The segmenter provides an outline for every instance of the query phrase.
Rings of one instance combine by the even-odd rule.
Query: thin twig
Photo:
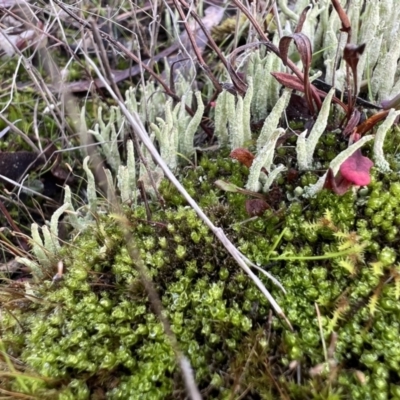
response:
[[[51,203],[55,203],[57,204],[54,199],[48,197],[43,195],[42,194],[19,183],[5,176],[1,175],[0,174],[0,179],[2,179],[25,191],[27,191],[34,194],[35,195],[43,198],[51,202]]]
[[[209,45],[216,53],[218,57],[228,71],[233,83],[240,93],[245,93],[247,88],[245,83],[241,80],[234,69],[231,68],[231,65],[221,51],[219,46],[215,42],[199,15],[192,9],[190,7],[184,0],[180,0],[181,3],[188,11],[189,9],[192,16],[203,31],[208,40]]]
[[[90,58],[86,55],[86,60],[91,66],[103,83],[110,94],[118,104],[122,112],[152,156],[161,168],[166,176],[182,195],[197,214],[215,235],[240,266],[249,276],[268,300],[275,311],[286,323],[289,328],[293,330],[292,326],[281,308],[266,288],[259,278],[255,275],[247,264],[244,257],[227,237],[221,228],[216,227],[177,179],[170,169],[159,154],[143,126],[139,117],[136,113],[132,114],[130,113],[123,102],[121,102],[108,84],[106,80],[101,74],[98,68]]]
[[[186,17],[178,0],[173,0],[177,10],[181,18],[186,30],[187,34],[197,58],[197,60],[200,64],[201,67],[206,73],[212,82],[215,88],[218,92],[222,92],[222,87],[211,71],[209,67],[205,62],[195,40],[192,29],[189,26],[186,20]]]
[[[126,55],[130,58],[136,63],[141,65],[163,88],[166,94],[177,102],[181,101],[180,97],[176,95],[158,74],[157,74],[149,67],[136,56],[128,49],[119,42],[114,39],[108,34],[102,31],[98,31],[101,37],[107,40],[120,50]],[[55,3],[69,15],[87,29],[91,30],[91,25],[86,21],[81,18],[74,13],[64,4],[59,0],[54,0]],[[212,136],[212,133],[208,127],[202,122],[200,125],[206,134],[210,137]],[[185,108],[188,113],[192,116],[194,115],[194,111],[190,107],[185,104]]]
[[[118,87],[113,78],[111,69],[106,52],[104,46],[103,41],[100,36],[98,27],[95,21],[93,19],[91,22],[91,26],[93,34],[93,37],[99,51],[99,58],[101,61],[107,78],[109,83],[118,97],[122,102],[123,98]]]
[[[15,121],[14,123],[10,121],[2,114],[0,114],[0,119],[7,124],[7,125],[10,129],[12,131],[20,136],[35,152],[40,153],[40,151],[38,147],[34,144],[30,138],[15,125]]]
[[[280,58],[282,59],[279,49],[271,42],[265,34],[260,26],[245,6],[238,0],[232,0],[235,5],[243,12],[250,21],[256,30],[260,37],[264,41],[263,43],[266,47]],[[301,81],[304,82],[304,75],[298,67],[288,58],[286,64]],[[316,104],[318,109],[320,109],[322,105],[321,100],[317,92],[315,87],[311,84],[311,90],[313,98]]]

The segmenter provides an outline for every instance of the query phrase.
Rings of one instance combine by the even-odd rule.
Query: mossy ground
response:
[[[275,210],[269,210],[262,216],[248,221],[245,212],[245,195],[218,191],[212,184],[218,177],[243,187],[248,173],[247,169],[222,156],[201,158],[198,168],[187,168],[182,182],[211,218],[250,259],[268,269],[287,289],[286,296],[265,277],[260,277],[284,310],[294,328],[293,333],[274,315],[267,301],[168,182],[164,180],[160,190],[166,202],[166,210],[152,205],[151,221],[147,220],[144,206],[126,210],[134,241],[154,283],[182,350],[188,355],[198,384],[205,398],[235,398],[243,393],[247,398],[336,399],[400,399],[399,289],[397,226],[400,220],[400,185],[397,174],[385,178],[375,171],[369,190],[348,193],[341,197],[326,191],[308,201],[290,203],[282,197]],[[22,287],[19,303],[4,295],[2,338],[8,354],[26,364],[27,374],[8,382],[8,389],[45,398],[76,399],[100,398],[121,399],[133,398],[152,399],[185,398],[184,388],[171,347],[161,325],[152,312],[151,305],[124,243],[124,235],[113,215],[99,215],[91,227],[74,238],[61,254],[66,270],[63,280],[52,285],[50,278],[34,287],[35,300],[24,298]],[[334,331],[337,335],[326,360],[321,338],[329,348]],[[300,181],[316,180],[312,174],[306,174]],[[327,256],[317,260],[306,258],[312,256]],[[315,303],[321,316],[318,320]],[[311,374],[317,368],[321,373]]]
[[[166,202],[165,210],[152,203],[150,221],[142,205],[125,209],[134,241],[154,283],[181,349],[189,358],[204,398],[293,399],[400,399],[400,326],[400,270],[398,265],[400,210],[400,159],[397,153],[399,134],[395,129],[385,142],[385,154],[394,172],[384,176],[375,171],[370,187],[340,197],[325,190],[311,200],[287,201],[297,185],[304,187],[318,179],[314,173],[308,172],[291,181],[285,176],[279,179],[275,197],[271,198],[272,209],[252,220],[245,213],[246,196],[236,193],[225,193],[215,189],[214,180],[224,179],[240,187],[245,185],[248,171],[223,154],[201,157],[198,167],[180,170],[180,180],[214,223],[219,226],[247,257],[273,274],[286,287],[286,295],[259,273],[261,279],[284,310],[294,328],[293,333],[277,318],[265,298],[168,182],[163,182],[159,190]],[[113,214],[98,214],[87,230],[73,233],[59,255],[66,269],[63,280],[52,283],[52,273],[42,282],[12,282],[1,289],[1,345],[9,365],[0,379],[2,388],[42,399],[184,399],[186,394],[171,345],[155,315],[126,246],[123,232]],[[34,90],[21,88],[14,92],[13,104],[8,108],[7,118],[27,134],[33,135],[35,103],[41,135],[52,141],[59,136],[54,120],[43,113],[46,105]],[[328,132],[315,152],[322,169],[348,144],[337,135]],[[277,149],[277,158],[288,167],[295,167],[295,150],[289,146]],[[0,151],[27,149],[24,141],[18,136],[0,141]],[[85,101],[87,126],[95,120],[101,100]],[[16,64],[16,59],[2,66],[3,83],[12,82]],[[70,80],[82,77],[83,67],[73,63],[70,73]],[[2,108],[11,99],[5,95],[0,103]],[[20,80],[28,79],[26,71],[21,70]]]

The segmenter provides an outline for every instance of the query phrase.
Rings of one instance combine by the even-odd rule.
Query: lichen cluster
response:
[[[171,183],[156,174],[156,166],[146,150],[142,148],[165,205],[152,201],[149,186],[144,184],[150,202],[144,207],[135,186],[136,172],[144,180],[143,164],[136,166],[132,142],[128,142],[127,166],[120,165],[117,138],[124,133],[122,114],[114,108],[109,119],[102,119],[102,110],[91,104],[90,114],[99,115],[99,125],[91,132],[102,143],[102,151],[112,170],[106,173],[112,196],[113,176],[117,178],[121,207],[130,224],[132,238],[161,301],[181,351],[189,358],[196,382],[204,398],[379,399],[400,399],[400,347],[398,343],[400,308],[400,266],[398,262],[400,211],[400,159],[396,153],[400,142],[397,131],[379,135],[380,139],[362,148],[377,161],[369,187],[350,191],[341,197],[322,188],[321,171],[340,168],[332,163],[348,144],[336,133],[326,132],[331,109],[329,96],[311,134],[294,135],[275,148],[283,129],[277,126],[291,94],[286,90],[279,99],[279,85],[260,85],[268,68],[281,68],[278,57],[254,52],[248,67],[248,91],[244,98],[224,91],[217,100],[215,111],[215,131],[220,147],[217,154],[200,154],[197,167],[181,163],[181,154],[188,161],[195,152],[193,139],[203,113],[201,93],[186,91],[181,103],[172,108],[172,101],[163,108],[164,98],[160,93],[152,97],[147,120],[168,167],[175,169],[181,183],[209,217],[250,260],[276,277],[285,289],[285,293],[261,273],[257,274],[287,315],[293,330],[283,324],[259,289],[246,276]],[[154,310],[154,305],[127,248],[126,237],[118,218],[97,196],[94,175],[90,172],[87,157],[83,165],[88,180],[87,205],[75,211],[71,194],[67,187],[65,204],[55,212],[54,221],[42,228],[43,242],[36,224],[33,231],[35,261],[26,262],[34,278],[29,282],[13,282],[11,290],[1,291],[0,349],[7,364],[7,372],[0,383],[7,390],[47,399],[183,399],[188,397],[173,348]],[[245,194],[221,191],[213,184],[217,179],[254,193],[263,187],[268,204],[263,215],[248,218]],[[226,148],[248,147],[258,153],[249,169],[228,158]],[[127,106],[144,120],[145,98],[156,89],[150,84],[138,89],[142,101],[138,103],[133,90],[128,91]],[[330,32],[340,22],[324,0],[309,13],[315,24],[318,12]],[[72,232],[68,243],[61,248],[57,240],[58,217],[67,210]],[[196,95],[198,110],[192,120],[184,107]],[[267,118],[257,138],[252,131],[251,120]],[[9,109],[9,118],[12,122],[24,115],[24,107]],[[372,18],[373,7],[378,7],[382,17],[389,1],[382,1],[380,6],[367,5],[368,16]],[[373,95],[382,101],[390,92],[375,85]],[[323,59],[332,72],[337,69],[327,51]],[[56,261],[62,261],[64,271],[54,277]],[[302,196],[309,186],[317,188],[310,197]],[[386,131],[396,116],[392,110]],[[379,63],[371,80],[379,76]],[[364,135],[358,145],[372,138]],[[312,36],[316,26],[308,26]],[[89,118],[83,109],[82,120]],[[160,108],[166,112],[161,120]],[[45,127],[55,129],[54,122]],[[288,21],[294,17],[288,10]]]

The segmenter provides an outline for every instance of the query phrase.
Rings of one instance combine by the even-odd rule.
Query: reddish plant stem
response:
[[[193,10],[190,7],[184,0],[180,0],[180,2],[186,10],[190,11],[192,16],[199,25],[203,31],[207,38],[210,46],[215,52],[229,73],[233,83],[240,94],[244,94],[247,88],[245,83],[241,80],[228,61],[221,51],[219,47],[215,42],[210,33],[197,13]]]
[[[266,43],[263,43],[266,47],[280,58],[282,59],[279,49],[271,42],[265,34],[260,26],[245,6],[238,0],[231,0],[246,16],[252,24],[256,30],[260,37]],[[304,75],[298,67],[289,59],[287,61],[287,65],[300,80],[304,83]],[[320,109],[322,104],[319,96],[314,85],[311,84],[311,89],[312,95],[318,109]]]

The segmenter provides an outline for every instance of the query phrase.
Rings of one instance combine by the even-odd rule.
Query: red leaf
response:
[[[299,91],[304,92],[304,86],[298,77],[287,73],[277,72],[272,72],[271,75],[282,85],[290,89],[298,90]]]
[[[310,112],[313,114],[314,112],[314,105],[312,99],[312,95],[311,84],[309,80],[309,72],[311,64],[312,58],[312,51],[310,39],[303,33],[299,32],[291,35],[283,36],[279,43],[279,48],[282,60],[285,65],[287,65],[288,53],[290,43],[293,39],[300,55],[303,66],[303,75],[304,79],[303,84],[303,88]],[[305,13],[303,13],[303,19],[305,19]]]
[[[230,153],[230,157],[237,160],[242,164],[249,168],[250,168],[252,164],[255,157],[251,152],[246,149],[242,148],[237,148]]]
[[[355,185],[360,186],[364,186],[369,184],[371,180],[370,174],[370,170],[374,164],[368,157],[363,156],[359,148],[356,152],[340,165],[340,171],[343,177]]]

